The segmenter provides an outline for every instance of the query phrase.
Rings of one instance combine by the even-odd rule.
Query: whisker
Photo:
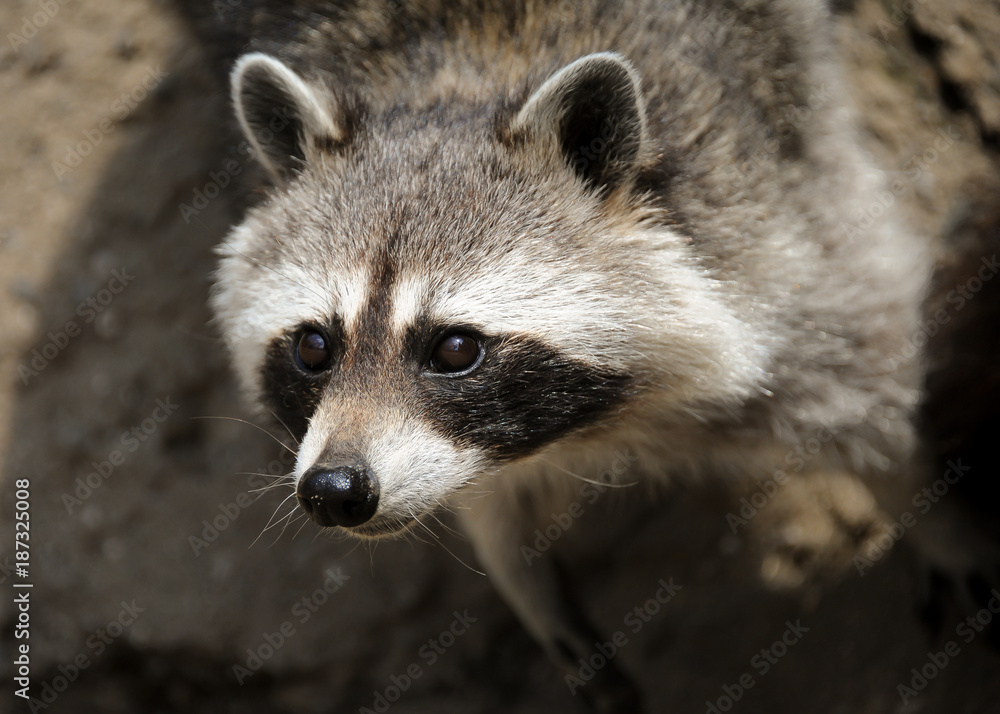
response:
[[[248,490],[248,493],[262,494],[269,491],[282,488],[295,488],[295,483],[296,479],[291,474],[277,475],[254,472],[242,472],[234,475],[243,476],[257,476],[274,479],[274,482],[261,487]]]
[[[294,508],[276,521],[272,527],[274,527],[283,522],[284,524],[281,531],[277,534],[272,542],[268,546],[268,548],[272,548],[278,543],[285,528],[294,515],[296,510]]]
[[[439,541],[441,540],[440,536],[434,532],[431,528],[424,523],[419,519],[419,518],[415,519],[416,523],[420,526],[436,540]]]
[[[295,480],[291,472],[284,474],[274,474],[259,472],[237,472],[232,475],[241,476],[260,476],[266,478]]]
[[[295,435],[292,431],[282,419],[272,410],[268,408],[268,411],[272,416],[286,431],[290,437],[297,446],[301,446],[301,442],[297,439]]]
[[[360,539],[353,539],[353,545],[347,553],[346,555],[349,556],[355,552],[358,549],[362,547],[363,543]]]
[[[403,537],[406,542],[413,546],[411,539],[416,541],[422,544],[429,545],[431,542],[425,539],[416,531],[411,529],[406,532]]]
[[[287,503],[289,499],[296,495],[294,492],[284,498],[275,508],[267,523],[263,529],[249,546],[252,547],[260,538],[265,532],[278,525],[282,520],[286,520],[294,511],[294,509],[284,516],[280,517],[276,519],[279,510]]]
[[[608,488],[626,488],[636,486],[640,483],[636,481],[627,483],[602,482],[586,478],[559,465],[544,458],[539,459],[548,465],[552,466],[568,475],[586,483]]]
[[[373,549],[377,542],[378,541],[360,540],[358,542],[359,547],[363,547],[369,558],[369,573],[374,577],[375,571]]]
[[[290,525],[295,521],[296,509],[292,508],[282,520],[283,524],[281,529],[278,533],[272,545],[278,541],[283,536],[289,525]]]
[[[467,536],[459,531],[445,524],[435,513],[432,512],[428,515],[435,520],[444,530],[460,540],[467,540]],[[451,510],[446,506],[442,506],[446,510]]]
[[[442,542],[439,536],[435,533],[425,524],[418,517],[414,517],[412,513],[409,514],[413,517],[417,524],[423,528],[435,538],[438,545],[442,548],[457,561],[470,571],[479,575],[485,577],[485,573],[474,568],[461,559]]]
[[[267,492],[276,490],[285,487],[294,488],[293,484],[283,483],[276,483],[254,489],[250,489],[247,493],[256,494],[263,494]]]
[[[303,512],[299,520],[302,520],[302,524],[292,537],[292,541],[297,537],[302,530],[309,522],[309,520]]]
[[[206,420],[210,419],[229,420],[248,425],[270,436],[274,441],[294,455],[297,455],[297,452],[282,441],[268,430],[254,423],[240,418],[224,416],[196,416],[190,418],[196,420]]]

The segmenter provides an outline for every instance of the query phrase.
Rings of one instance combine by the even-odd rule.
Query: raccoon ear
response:
[[[305,163],[323,149],[343,142],[344,136],[328,110],[329,100],[303,81],[300,76],[279,60],[261,53],[250,53],[238,59],[231,76],[231,90],[237,116],[242,129],[258,158],[281,184],[289,180],[296,169],[301,169]]]
[[[562,157],[579,177],[594,187],[612,189],[628,182],[639,160],[645,134],[645,115],[639,75],[624,57],[615,53],[597,53],[576,60],[553,75],[531,96],[515,118],[513,125],[514,132],[525,133],[536,141],[548,142],[554,139]]]

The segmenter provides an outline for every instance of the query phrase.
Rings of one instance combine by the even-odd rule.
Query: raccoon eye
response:
[[[319,372],[328,368],[332,357],[330,348],[326,337],[320,332],[313,330],[304,330],[299,338],[296,353],[299,364],[302,368],[308,371]]]
[[[453,374],[467,371],[473,368],[478,362],[482,352],[478,340],[466,334],[454,333],[446,336],[438,342],[431,354],[431,366],[435,371]]]

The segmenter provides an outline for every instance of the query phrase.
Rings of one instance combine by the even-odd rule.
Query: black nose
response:
[[[348,467],[330,468],[315,466],[304,474],[297,487],[297,498],[300,505],[318,525],[326,527],[337,526],[351,527],[362,524],[371,519],[377,508],[380,490],[378,482],[367,470]]]

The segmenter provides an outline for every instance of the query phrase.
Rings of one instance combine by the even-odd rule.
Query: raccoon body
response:
[[[553,597],[554,575],[537,566],[527,573],[517,550],[521,535],[533,531],[531,498],[574,474],[593,478],[620,448],[638,456],[629,478],[762,477],[786,467],[804,440],[823,434],[809,470],[839,469],[874,478],[911,472],[912,416],[923,379],[916,328],[931,265],[924,241],[891,216],[872,217],[885,183],[859,148],[820,2],[488,1],[359,2],[237,5],[216,22],[194,6],[186,10],[231,70],[235,112],[248,141],[270,173],[274,187],[224,242],[213,305],[246,392],[300,439],[296,472],[298,500],[316,522],[368,537],[401,533],[442,504],[462,503],[469,534],[496,585],[556,660],[574,662],[591,643]],[[610,710],[624,687],[609,666],[598,705]]]

